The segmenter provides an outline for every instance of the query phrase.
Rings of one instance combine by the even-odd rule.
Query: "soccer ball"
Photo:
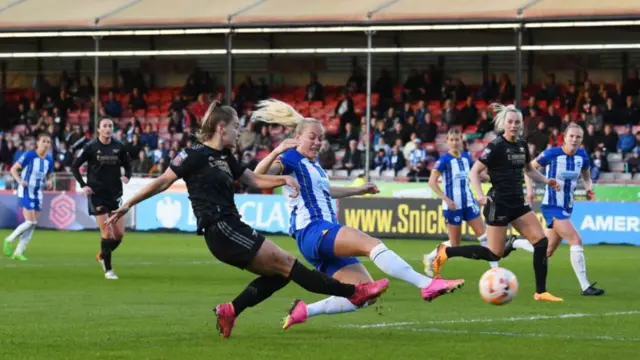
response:
[[[483,274],[479,282],[479,289],[482,299],[487,302],[494,305],[503,305],[512,301],[517,294],[519,285],[516,276],[511,271],[504,268],[492,268]]]

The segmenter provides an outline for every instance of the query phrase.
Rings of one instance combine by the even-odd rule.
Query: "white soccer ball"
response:
[[[519,285],[516,277],[510,270],[503,268],[492,268],[484,273],[479,282],[479,289],[482,299],[487,302],[494,305],[503,305],[512,301],[517,294]]]

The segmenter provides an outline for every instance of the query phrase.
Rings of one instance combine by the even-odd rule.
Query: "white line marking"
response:
[[[10,262],[0,262],[0,268],[15,268],[30,267],[34,268],[51,267],[88,267],[95,266],[96,261],[68,262],[63,263],[51,262],[42,263],[22,262],[13,260]],[[179,262],[169,262],[171,261],[163,262],[139,261],[118,261],[113,265],[122,266],[130,266],[134,267],[139,266],[179,266],[202,265],[215,265],[222,264],[222,262],[215,260],[209,261],[201,261]]]
[[[558,334],[538,333],[503,332],[489,331],[476,331],[458,330],[434,328],[422,328],[402,327],[397,330],[405,330],[417,332],[428,332],[437,333],[458,334],[481,335],[509,336],[507,337],[524,337],[547,338],[561,339],[580,340],[592,340],[615,341],[640,342],[640,338],[630,338],[606,336],[578,336]]]
[[[499,318],[487,318],[465,319],[446,320],[422,322],[406,322],[384,323],[359,325],[355,324],[346,324],[341,327],[347,328],[356,328],[360,329],[394,327],[401,327],[411,325],[431,325],[454,324],[482,323],[503,322],[533,321],[542,320],[565,319],[591,317],[617,316],[632,315],[640,315],[640,311],[634,311],[624,311],[610,312],[598,314],[580,313],[573,313],[554,315],[541,315],[523,316]]]

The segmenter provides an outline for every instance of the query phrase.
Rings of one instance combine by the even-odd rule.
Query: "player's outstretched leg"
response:
[[[332,296],[308,305],[301,300],[295,300],[283,322],[283,329],[287,329],[293,325],[304,323],[310,317],[321,315],[328,315],[351,312],[359,309],[347,299],[342,297]],[[365,267],[354,258],[326,258],[322,265],[326,273],[336,279],[344,283],[351,284],[369,283],[374,281]],[[360,308],[363,308],[375,301],[375,299],[365,304]]]
[[[388,279],[384,279],[371,283],[354,285],[342,283],[325,274],[307,268],[291,255],[287,253],[269,240],[264,240],[258,251],[246,268],[251,271],[262,276],[255,280],[236,298],[235,303],[221,304],[215,307],[218,329],[222,337],[226,338],[230,336],[237,317],[246,307],[254,306],[266,299],[289,282],[293,281],[308,291],[316,293],[330,295],[347,298],[353,304],[359,307],[371,299],[380,296],[388,288]],[[226,254],[220,254],[221,261],[234,260],[225,257]],[[211,246],[210,247],[216,256],[217,249]],[[233,265],[238,265],[237,263],[229,262]]]
[[[421,295],[424,300],[431,301],[436,298],[443,295],[454,291],[464,286],[464,279],[449,280],[445,280],[440,277],[430,278],[417,272],[404,260],[392,250],[387,248],[385,244],[378,240],[359,230],[346,226],[342,226],[338,232],[334,240],[333,255],[337,257],[368,256],[378,268],[388,275],[412,284],[421,290]]]

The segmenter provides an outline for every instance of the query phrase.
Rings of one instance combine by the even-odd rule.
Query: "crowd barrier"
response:
[[[446,223],[442,215],[442,206],[440,200],[375,197],[356,197],[341,200],[337,209],[340,222],[382,238],[443,239],[447,237]],[[595,202],[577,201],[572,218],[585,244],[627,244],[640,245],[640,202]],[[168,192],[155,196],[140,204],[126,216],[126,223],[129,228],[142,231],[157,230],[174,230],[192,232],[196,231],[196,221],[187,194],[180,192]],[[88,214],[87,198],[81,194],[46,192],[44,196],[43,207],[38,227],[63,230],[97,229],[95,219]],[[239,194],[235,196],[238,209],[244,221],[257,230],[264,232],[282,234],[288,233],[290,216],[285,203],[286,198],[281,195],[261,195]],[[8,192],[0,194],[0,228],[12,228],[22,222],[17,196]],[[464,237],[471,238],[472,231],[465,224],[462,229]],[[534,210],[544,224],[539,205],[535,204]]]

